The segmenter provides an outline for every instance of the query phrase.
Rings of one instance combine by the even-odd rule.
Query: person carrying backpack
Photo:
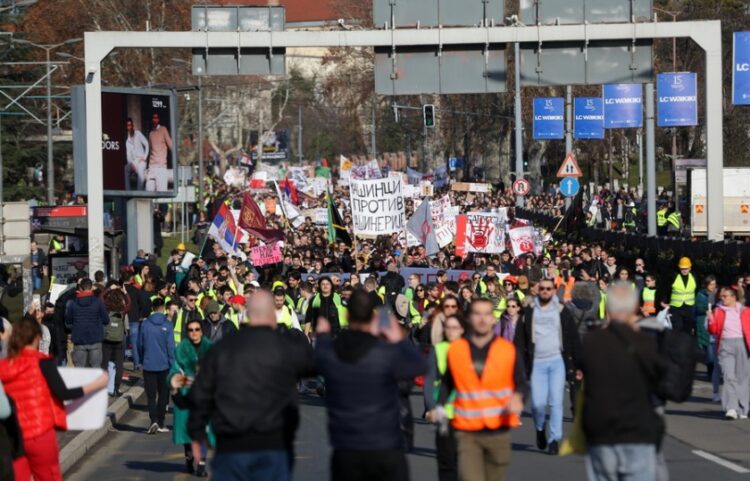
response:
[[[123,372],[125,341],[129,329],[127,312],[128,308],[127,295],[117,284],[113,284],[109,290],[104,293],[103,298],[109,317],[109,324],[105,326],[102,344],[102,369],[106,371],[110,361],[115,365],[114,383],[110,383],[112,390],[108,392],[110,396],[116,397],[120,395],[120,388]]]

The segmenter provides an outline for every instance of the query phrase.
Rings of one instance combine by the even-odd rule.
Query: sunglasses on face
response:
[[[542,291],[553,291],[556,289],[553,287],[539,287],[539,290]]]
[[[188,328],[187,331],[190,332],[200,332],[203,330],[200,328]]]
[[[194,302],[197,300],[194,298],[189,298],[188,297],[187,302]]]

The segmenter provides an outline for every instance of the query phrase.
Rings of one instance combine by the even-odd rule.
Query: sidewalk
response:
[[[750,468],[750,419],[733,421],[724,420],[720,402],[711,402],[712,394],[712,387],[709,382],[701,381],[696,381],[694,385],[693,394],[689,401],[681,404],[670,403],[667,407],[667,430],[669,435],[695,448],[715,455],[746,468]]]

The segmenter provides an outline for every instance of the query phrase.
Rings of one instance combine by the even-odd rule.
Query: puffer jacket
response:
[[[67,430],[66,413],[63,403],[53,396],[39,366],[40,361],[51,357],[34,350],[27,348],[11,360],[7,358],[0,360],[0,379],[8,396],[14,399],[18,410],[18,418],[24,440],[33,439],[52,429]]]
[[[103,342],[104,332],[104,326],[109,323],[109,316],[103,302],[91,292],[77,292],[75,298],[69,301],[66,306],[65,320],[65,324],[71,331],[72,342],[76,345],[84,345],[97,344]]]

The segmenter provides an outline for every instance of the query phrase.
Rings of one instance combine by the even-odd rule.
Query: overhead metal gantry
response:
[[[104,256],[102,158],[101,62],[114,48],[188,48],[192,49],[237,48],[253,48],[268,49],[272,56],[272,48],[335,47],[390,47],[397,54],[400,47],[419,46],[434,47],[437,52],[445,45],[532,43],[576,41],[585,43],[596,40],[630,40],[668,38],[690,38],[705,51],[707,159],[707,195],[708,239],[723,240],[723,221],[722,66],[721,23],[717,21],[692,21],[687,22],[600,24],[549,26],[501,26],[421,29],[346,30],[336,31],[194,32],[88,32],[84,34],[85,46],[88,181],[88,220],[89,262],[91,273],[105,268]],[[655,178],[651,171],[648,184],[649,208],[655,208]]]

